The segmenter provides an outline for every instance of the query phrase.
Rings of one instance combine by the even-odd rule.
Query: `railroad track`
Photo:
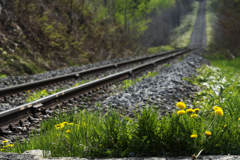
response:
[[[193,32],[190,40],[191,42],[188,46],[188,48],[205,48],[206,46],[206,20],[205,16],[206,10],[206,2],[199,2],[200,4],[199,10],[197,16],[194,26],[194,30]]]
[[[108,65],[96,68],[94,68],[65,75],[44,80],[23,84],[11,87],[0,89],[0,112],[22,105],[30,101],[29,99],[34,100],[28,97],[33,96],[35,97],[36,100],[36,92],[38,92],[44,89],[46,89],[48,94],[50,93],[54,93],[58,91],[67,89],[79,84],[84,83],[87,81],[93,80],[105,77],[109,75],[134,67],[132,66],[142,65],[143,63],[147,63],[151,61],[175,52],[183,50],[181,49],[179,50],[178,50],[167,52],[157,54],[137,59],[129,61]]]
[[[9,135],[16,133],[21,133],[28,132],[31,125],[38,124],[41,119],[47,119],[53,112],[53,107],[61,107],[70,102],[81,101],[84,97],[93,96],[100,93],[113,84],[135,76],[146,70],[152,69],[154,67],[165,63],[170,61],[175,58],[191,51],[193,49],[183,49],[164,53],[165,54],[156,55],[135,60],[115,64],[80,72],[49,79],[42,81],[35,82],[2,89],[0,90],[0,94],[3,99],[9,96],[14,96],[14,94],[19,94],[19,92],[23,92],[30,89],[34,89],[48,85],[51,85],[55,83],[63,83],[72,79],[81,77],[83,78],[91,74],[102,71],[126,65],[153,58],[160,57],[164,55],[165,57],[159,59],[146,64],[141,65],[134,68],[123,71],[100,79],[80,85],[76,87],[65,90],[23,105],[1,112],[0,113],[0,136],[4,136]],[[76,107],[72,106],[71,105],[71,109]],[[80,109],[84,108],[82,105]]]

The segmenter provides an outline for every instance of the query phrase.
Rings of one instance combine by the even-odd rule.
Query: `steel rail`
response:
[[[164,57],[158,60],[130,69],[96,80],[77,86],[76,87],[61,91],[57,93],[48,96],[37,100],[17,107],[1,112],[0,113],[0,134],[2,134],[5,132],[3,130],[7,128],[10,123],[17,124],[19,120],[25,118],[30,115],[30,114],[34,116],[39,109],[42,108],[46,109],[61,103],[65,103],[69,100],[72,99],[89,92],[94,92],[94,90],[98,88],[107,87],[113,83],[117,81],[125,80],[126,79],[134,76],[147,69],[155,67],[157,65],[162,64],[176,57],[186,53],[193,50],[189,49],[185,49],[187,50],[180,51],[176,53],[166,57]]]
[[[29,83],[22,84],[10,87],[0,89],[0,99],[1,99],[8,96],[23,92],[28,90],[32,90],[34,89],[43,87],[48,85],[64,83],[64,82],[73,80],[80,77],[84,78],[86,76],[92,74],[97,73],[108,70],[115,69],[119,67],[122,67],[131,64],[143,61],[150,60],[148,59],[164,56],[173,53],[181,51],[187,49],[179,49],[177,50],[171,51],[158,54],[141,58],[134,60],[127,61],[118,63],[90,69],[83,71],[73,73],[61,76],[51,78],[43,80],[33,82]]]

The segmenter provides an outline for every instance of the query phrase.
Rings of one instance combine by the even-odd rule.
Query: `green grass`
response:
[[[5,75],[0,73],[0,78],[5,78],[7,76]]]
[[[176,49],[168,45],[164,46],[152,47],[150,47],[147,49],[147,53],[152,54],[164,51],[169,51],[174,50]]]
[[[240,92],[240,70],[239,72],[240,57],[233,61],[219,60],[212,61],[212,66],[204,66],[198,70],[198,76],[191,78],[191,82],[202,87],[202,91],[192,97],[194,107],[192,109],[200,108],[200,111],[193,113],[188,112],[188,106],[169,115],[158,117],[158,112],[160,108],[156,109],[148,108],[143,109],[140,115],[137,111],[134,118],[124,117],[122,113],[113,109],[109,109],[108,113],[79,111],[79,114],[71,114],[67,115],[63,113],[48,121],[44,121],[41,126],[42,131],[40,135],[31,137],[29,142],[26,141],[21,144],[17,142],[14,146],[3,149],[7,151],[22,153],[26,150],[36,149],[49,150],[53,157],[126,157],[133,151],[136,156],[174,156],[185,155],[190,156],[197,153],[203,149],[202,154],[207,155],[228,155],[226,154],[236,155],[240,153]],[[222,108],[221,109],[213,110],[214,105]],[[205,131],[209,131],[212,135],[207,135]],[[191,137],[195,134],[195,138]],[[223,115],[219,114],[221,111]]]
[[[162,67],[166,67],[171,66],[171,64],[166,64]]]
[[[210,10],[212,10],[211,5],[212,1],[208,0],[207,0],[207,4],[206,19],[206,29],[207,43],[207,47],[209,47],[209,45],[210,45],[213,38],[213,37],[214,29],[213,31],[214,26],[217,22],[217,18],[216,13],[215,13],[212,11]]]
[[[40,91],[34,91],[32,94],[30,90],[27,91],[27,98],[26,100],[28,103],[39,99],[45,97],[56,93],[62,91],[62,89],[57,89],[54,91],[48,91],[44,89]],[[77,83],[73,86],[71,87],[75,87],[85,83],[90,82],[90,80],[82,80],[82,81]]]

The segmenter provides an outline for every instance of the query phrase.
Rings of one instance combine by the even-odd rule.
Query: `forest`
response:
[[[70,66],[87,64],[108,59],[138,55],[146,53],[146,47],[164,45],[169,44],[170,38],[171,30],[178,26],[182,17],[192,10],[192,4],[193,0],[90,0],[1,0],[0,29],[1,40],[0,44],[1,64],[1,70],[2,74],[11,75],[32,74],[65,67]]]
[[[0,74],[11,75],[19,75],[40,73],[46,71],[72,66],[88,64],[105,60],[122,57],[121,58],[138,55],[146,54],[149,47],[156,47],[170,44],[172,35],[175,28],[179,27],[183,18],[188,14],[191,14],[195,0],[7,0],[0,0],[0,56]],[[227,58],[232,58],[239,54],[240,43],[239,38],[239,22],[240,18],[239,13],[240,1],[236,0],[229,3],[223,0],[212,0],[209,6],[209,10],[217,15],[217,20],[214,24],[210,49],[213,52],[219,52]]]
[[[211,6],[210,7],[212,12],[215,12],[217,15],[217,20],[214,26],[214,35],[212,41],[211,48],[210,46],[211,52],[216,52],[220,53],[223,57],[225,57],[229,59],[234,59],[235,57],[240,55],[240,9],[239,11],[240,5],[240,1],[238,0],[231,1],[221,0],[215,0],[211,2]]]

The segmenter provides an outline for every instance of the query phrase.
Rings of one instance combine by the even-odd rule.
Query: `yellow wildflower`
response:
[[[1,149],[1,151],[4,151],[4,149]]]
[[[194,114],[190,116],[192,117],[190,118],[195,118],[199,115],[196,114]]]
[[[41,91],[45,92],[47,90],[44,89]]]
[[[68,122],[64,122],[61,124],[68,125]]]
[[[222,109],[218,109],[214,111],[216,112],[215,113],[220,116],[223,116],[223,110]]]
[[[211,132],[210,131],[206,131],[205,133],[207,136],[211,136]]]
[[[64,128],[64,124],[62,123],[55,125],[56,130],[57,129],[61,129]]]
[[[8,147],[13,147],[15,145],[13,144],[9,144]]]
[[[7,146],[3,146],[4,149],[5,147],[5,149],[9,147]]]
[[[178,102],[176,105],[177,107],[181,109],[185,109],[186,107],[185,103],[181,102]]]
[[[238,119],[239,121],[240,119],[240,118]]]
[[[67,130],[66,133],[71,133],[71,130]]]
[[[223,108],[215,106],[214,105],[213,110],[221,109]]]
[[[2,140],[2,144],[8,143],[8,140],[4,140],[3,142]]]
[[[197,113],[201,111],[199,110],[201,109],[197,108],[193,110]]]
[[[192,138],[197,138],[197,135],[196,134],[192,134],[191,137]]]
[[[75,87],[78,86],[76,83]]]
[[[221,107],[214,106],[213,109],[216,114],[220,116],[223,116],[223,111]]]
[[[187,109],[186,112],[189,113],[193,113],[196,112],[192,109]]]
[[[227,126],[225,123],[224,128]]]
[[[179,115],[185,114],[185,111],[183,110],[181,110],[176,113]]]
[[[68,125],[73,125],[73,123],[68,123]]]
[[[30,91],[31,90],[26,91],[29,93]]]

